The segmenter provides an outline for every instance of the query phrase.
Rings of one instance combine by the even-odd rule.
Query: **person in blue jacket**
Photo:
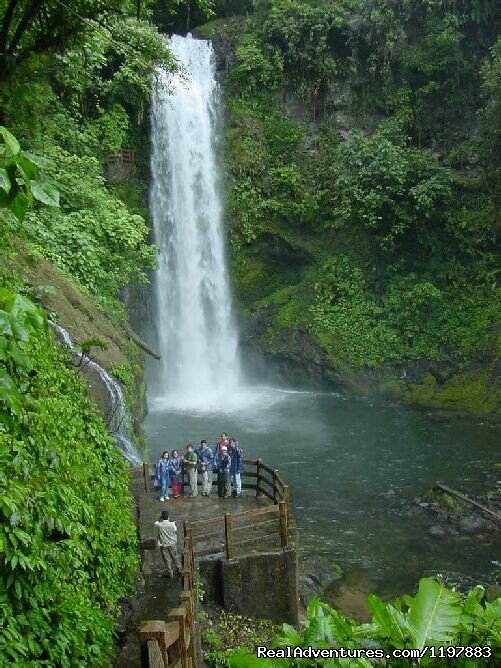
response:
[[[241,476],[244,470],[244,457],[243,452],[239,445],[238,441],[234,438],[229,438],[229,448],[228,453],[231,459],[230,471],[231,475],[231,480],[233,487],[233,496],[240,496],[242,491]]]
[[[200,447],[197,453],[198,455],[198,467],[202,480],[202,496],[209,496],[212,488],[212,472],[214,456],[212,451],[208,446],[207,442],[204,438],[200,443]]]
[[[231,462],[231,458],[228,452],[228,449],[226,445],[221,445],[219,453],[219,459],[218,463],[219,467],[219,479],[222,486],[222,498],[229,498],[231,495],[231,474],[230,470]]]
[[[169,500],[170,470],[170,459],[168,451],[164,451],[161,456],[156,465],[155,478],[156,486],[160,488],[160,495],[159,500],[162,501]]]
[[[182,494],[183,478],[183,460],[179,455],[178,450],[173,450],[172,455],[169,461],[170,462],[169,469],[171,477],[172,487],[172,493],[174,498],[178,498]]]

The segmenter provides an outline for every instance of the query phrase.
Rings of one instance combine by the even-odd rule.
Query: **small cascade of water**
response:
[[[233,319],[225,252],[222,203],[218,190],[219,174],[214,143],[219,104],[212,46],[210,42],[173,35],[169,46],[183,70],[173,74],[159,68],[153,87],[151,120],[152,136],[150,205],[156,242],[159,248],[159,265],[156,274],[157,326],[159,351],[162,357],[159,372],[157,393],[167,406],[192,410],[222,407],[239,386],[238,334]]]
[[[105,388],[107,395],[107,402],[106,419],[108,431],[116,438],[118,447],[123,453],[125,458],[132,464],[138,464],[142,461],[129,435],[131,430],[131,418],[126,406],[125,400],[121,386],[105,369],[83,352],[77,350],[68,332],[61,326],[49,320],[50,327],[54,330],[59,341],[68,347],[74,354],[78,367],[95,373]]]

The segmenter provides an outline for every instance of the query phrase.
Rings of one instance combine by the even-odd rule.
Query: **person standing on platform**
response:
[[[233,486],[232,496],[236,497],[240,496],[242,492],[241,474],[244,472],[244,457],[243,452],[239,445],[238,441],[234,438],[229,438],[229,450],[228,450],[231,460],[230,470],[231,476],[231,482]]]
[[[164,451],[161,456],[156,465],[155,478],[156,486],[160,487],[160,495],[159,500],[164,501],[169,500],[170,470],[170,459],[168,451]]]
[[[197,487],[198,483],[197,478],[197,463],[198,459],[197,455],[194,451],[194,448],[192,444],[188,444],[186,452],[184,459],[184,466],[188,472],[190,489],[190,496],[194,497],[198,496],[198,491]]]
[[[163,560],[169,577],[173,578],[175,574],[175,570],[181,571],[181,564],[177,548],[177,527],[175,522],[169,520],[169,511],[163,511],[159,520],[154,523],[157,533],[157,543],[160,549]]]
[[[183,472],[182,466],[183,462],[182,459],[179,455],[178,450],[173,450],[171,458],[169,460],[169,469],[171,481],[172,493],[173,497],[177,498],[182,494]]]
[[[222,498],[224,495],[224,481],[221,475],[219,464],[221,457],[221,449],[223,445],[227,447],[229,443],[228,439],[227,434],[223,432],[218,440],[214,451],[214,455],[213,468],[217,475],[217,481],[218,497]]]
[[[207,446],[207,442],[205,439],[200,442],[200,448],[198,452],[198,466],[202,479],[202,496],[209,496],[212,488],[212,469],[214,456],[211,449]]]
[[[223,489],[223,493],[222,495],[224,499],[231,497],[231,474],[230,470],[231,464],[231,458],[228,453],[228,449],[226,445],[222,445],[220,449],[219,469],[219,473]]]

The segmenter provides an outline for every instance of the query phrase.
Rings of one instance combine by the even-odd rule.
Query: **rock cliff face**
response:
[[[131,415],[132,436],[140,449],[144,444],[142,421],[146,413],[145,390],[143,375],[143,356],[137,347],[129,338],[124,328],[112,321],[96,303],[91,295],[85,293],[72,282],[68,277],[47,261],[31,253],[19,244],[17,253],[12,259],[13,266],[31,287],[32,294],[40,303],[48,314],[49,318],[66,330],[74,345],[91,344],[89,356],[116,380],[120,382],[127,407]],[[102,374],[97,371],[95,366],[83,363],[77,369],[86,380],[89,394],[102,413],[106,424],[110,425],[115,417],[112,413],[117,409],[112,404],[109,390]]]
[[[302,291],[301,280],[323,251],[322,246],[331,242],[333,254],[352,244],[359,247],[361,256],[368,241],[362,237],[325,242],[320,234],[305,235],[289,225],[288,229],[267,220],[265,230],[248,245],[233,251],[232,272],[235,297],[240,310],[243,345],[261,351],[280,373],[296,384],[317,386],[332,384],[363,395],[376,394],[422,407],[498,421],[501,414],[501,368],[499,362],[500,332],[498,328],[490,330],[488,345],[472,363],[453,356],[443,361],[433,361],[424,357],[411,363],[359,366],[355,368],[338,352],[330,339],[328,344],[308,328],[308,323],[297,316],[301,309],[296,304],[302,300],[305,312],[314,300],[313,291]],[[315,154],[320,126],[326,122],[337,129],[340,138],[344,140],[351,129],[358,128],[371,133],[384,117],[375,108],[355,106],[352,98],[354,86],[364,83],[333,80],[327,91],[314,100],[301,99],[295,91],[289,88],[274,93],[286,117],[307,129],[297,150],[305,157]],[[195,30],[196,37],[213,39],[223,89],[235,60],[235,50],[247,19],[239,16],[212,22]],[[236,125],[229,106],[226,129],[231,133]],[[232,173],[234,154],[226,152],[228,173]],[[230,233],[240,221],[229,220]]]
[[[300,386],[324,387],[330,384],[364,396],[374,395],[444,412],[476,417],[499,423],[501,412],[501,365],[496,358],[461,367],[452,362],[433,362],[425,359],[415,364],[354,371],[345,365],[336,362],[309,333],[289,327],[279,329],[270,341],[270,333],[265,324],[263,330],[251,330],[255,319],[251,316],[247,324],[245,342],[252,347],[256,347],[268,357],[273,366],[281,376]]]

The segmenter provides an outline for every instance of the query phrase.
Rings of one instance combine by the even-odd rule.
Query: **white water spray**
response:
[[[156,243],[159,248],[159,264],[156,279],[158,346],[162,357],[158,393],[165,405],[177,408],[200,410],[224,406],[238,387],[239,372],[237,331],[232,317],[231,299],[225,258],[221,199],[218,192],[219,176],[214,143],[218,106],[218,87],[216,83],[213,52],[211,43],[189,37],[172,36],[169,46],[183,68],[183,72],[172,74],[160,68],[154,84],[152,99],[152,149],[151,160],[152,182],[150,201]]]

